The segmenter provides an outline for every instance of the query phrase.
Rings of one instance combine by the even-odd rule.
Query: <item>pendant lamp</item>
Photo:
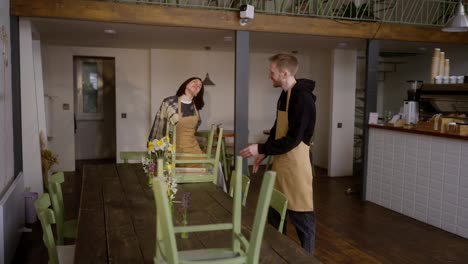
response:
[[[210,78],[208,73],[206,73],[206,77],[205,78],[202,82],[204,86],[215,86],[215,84]]]
[[[464,4],[463,6],[463,1],[460,1],[457,7],[457,11],[453,17],[449,19],[442,31],[447,32],[468,32],[468,18],[465,13]]]

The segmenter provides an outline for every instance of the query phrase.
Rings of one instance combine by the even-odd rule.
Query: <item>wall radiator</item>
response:
[[[6,192],[0,201],[0,263],[12,263],[14,255],[22,233],[19,231],[24,227],[25,219],[24,190],[24,177],[22,171],[15,179]]]

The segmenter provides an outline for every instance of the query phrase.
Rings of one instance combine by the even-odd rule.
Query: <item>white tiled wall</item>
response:
[[[370,201],[421,221],[459,235],[468,239],[468,140],[460,140],[399,132],[380,129],[370,128],[369,141],[369,152],[367,178],[367,188],[366,199]]]

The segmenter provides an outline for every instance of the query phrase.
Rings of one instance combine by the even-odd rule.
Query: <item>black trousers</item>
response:
[[[315,246],[315,214],[313,211],[309,212],[298,212],[290,210],[287,210],[287,214],[284,225],[283,230],[283,234],[287,234],[287,221],[289,220],[295,227],[302,246],[308,253],[309,255],[313,255]],[[281,219],[280,214],[272,208],[270,206],[268,214],[268,222],[272,225],[277,229],[278,229]]]

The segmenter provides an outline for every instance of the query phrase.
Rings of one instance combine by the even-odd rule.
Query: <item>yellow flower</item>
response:
[[[170,137],[169,136],[165,136],[163,139],[164,141],[169,142],[170,142]]]
[[[172,152],[173,150],[174,152],[175,148],[173,145],[171,145],[168,147],[168,151]]]
[[[153,151],[154,149],[154,147],[151,141],[149,141],[147,145],[147,148],[149,152]]]
[[[172,170],[172,164],[170,163],[168,163],[167,168],[169,172]]]
[[[156,144],[158,148],[158,149],[162,149],[164,146],[164,142],[162,140],[158,140],[156,143]]]

